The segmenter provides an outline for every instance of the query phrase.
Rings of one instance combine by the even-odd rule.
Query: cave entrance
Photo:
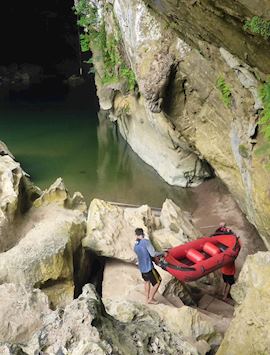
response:
[[[1,42],[1,60],[0,65],[4,65],[28,63],[39,65],[42,67],[47,75],[52,74],[62,75],[67,77],[73,74],[79,74],[80,62],[80,48],[77,23],[77,18],[72,8],[74,5],[74,0],[59,1],[61,0],[53,0],[47,1],[43,0],[37,1],[31,0],[24,2],[17,0],[10,2],[4,2],[1,6],[0,24]]]

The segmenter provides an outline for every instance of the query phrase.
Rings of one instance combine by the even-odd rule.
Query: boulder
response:
[[[41,328],[44,316],[50,314],[49,304],[47,296],[38,289],[27,289],[25,286],[21,285],[9,283],[0,285],[0,343],[10,343],[17,344],[29,341],[35,331]]]
[[[49,295],[52,286],[56,287],[56,283],[62,290],[65,289],[65,293],[60,293],[60,299],[58,303],[64,304],[72,299],[74,286],[73,281],[73,255],[80,246],[81,240],[85,233],[85,217],[80,211],[64,209],[56,205],[51,205],[38,208],[32,207],[25,218],[24,225],[21,225],[21,239],[15,246],[4,253],[0,254],[0,284],[10,282],[35,287],[44,288],[45,293],[48,286]],[[56,290],[53,291],[55,301],[56,295]]]
[[[270,319],[269,304],[270,298],[269,293],[266,294],[255,288],[249,290],[243,302],[236,310],[235,315],[227,331],[219,349],[216,355],[228,355],[226,354],[234,355],[243,354],[247,355],[262,354],[269,354],[270,342],[269,329]]]
[[[18,218],[29,209],[33,201],[40,193],[40,189],[33,185],[27,177],[25,172],[22,169],[19,163],[14,160],[12,155],[8,150],[5,144],[1,142],[0,147],[2,154],[0,154],[0,251],[6,250],[16,242],[18,236],[14,227],[14,222],[16,218]]]
[[[1,156],[8,155],[13,159],[15,159],[15,158],[9,150],[5,143],[1,141],[0,142],[0,154]]]
[[[55,182],[47,189],[43,192],[39,198],[35,200],[34,205],[36,207],[45,206],[54,203],[58,204],[60,206],[71,209],[76,209],[86,213],[87,206],[83,196],[80,192],[75,192],[72,198],[65,186],[64,182],[62,178],[57,178]]]
[[[270,295],[270,252],[257,252],[256,254],[247,256],[246,260],[240,273],[237,282],[237,284],[232,286],[231,293],[234,299],[238,304],[242,304],[245,300],[246,295],[250,289],[257,289],[259,292]]]
[[[134,231],[136,227],[143,228],[148,235],[148,230],[151,226],[154,219],[150,207],[145,205],[135,209],[122,208],[99,199],[92,200],[89,208],[87,224],[87,234],[82,243],[84,247],[92,249],[99,255],[120,259],[129,262],[136,262],[136,256],[133,250],[135,239],[135,235]]]
[[[219,355],[223,355],[228,354],[232,355],[243,354],[247,355],[260,354],[268,354],[270,347],[269,325],[270,319],[269,305],[270,299],[270,252],[259,252],[255,254],[248,256],[239,276],[237,283],[232,288],[231,293],[234,299],[240,304],[237,308],[233,319],[221,345],[217,353]]]
[[[168,305],[162,304],[157,305],[150,309],[145,305],[120,298],[112,300],[105,299],[105,305],[107,312],[115,318],[123,322],[128,323],[133,321],[139,320],[140,322],[147,319],[154,323],[163,323],[167,330],[178,335],[180,339],[190,346],[197,348],[200,354],[206,354],[210,349],[210,345],[215,346],[220,344],[221,340],[221,335],[217,333],[209,319],[203,319],[203,315],[197,310],[186,306],[179,308],[172,307]]]
[[[190,214],[184,211],[179,207],[170,199],[166,199],[162,206],[160,217],[160,229],[153,231],[152,236],[153,242],[157,248],[162,250],[182,244],[198,238],[202,236],[200,232],[196,229],[192,222]]]

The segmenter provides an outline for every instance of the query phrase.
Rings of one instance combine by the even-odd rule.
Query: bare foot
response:
[[[158,304],[159,302],[155,299],[150,299],[152,300],[148,300],[148,304]]]

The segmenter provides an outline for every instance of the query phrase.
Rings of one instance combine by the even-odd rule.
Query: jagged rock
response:
[[[53,300],[55,300],[57,292],[56,287],[57,282],[61,290],[65,289],[65,293],[60,293],[60,299],[56,302],[59,304],[65,304],[73,298],[73,292],[74,288],[73,279],[73,255],[80,246],[81,239],[85,234],[85,218],[81,211],[64,209],[58,206],[50,205],[38,209],[32,208],[29,212],[25,221],[25,225],[21,227],[21,239],[18,244],[4,253],[0,254],[0,283],[11,282],[35,287],[44,288],[45,293],[48,286],[48,294],[50,294],[52,286],[55,286]]]
[[[270,271],[270,252],[257,252],[256,254],[247,256],[246,260],[240,273],[237,282],[237,284],[232,287],[231,293],[234,299],[238,304],[243,304],[244,300],[250,289],[256,289],[263,293],[268,293],[270,297],[270,277],[269,279]]]
[[[165,281],[167,281],[165,285],[162,290],[162,294],[166,297],[170,297],[173,296],[178,298],[182,300],[185,305],[191,306],[195,306],[197,304],[196,303],[193,299],[192,295],[188,288],[186,284],[181,282],[175,278],[171,278],[167,280]]]
[[[1,141],[0,142],[0,154],[1,156],[8,155],[13,159],[15,159],[15,158],[9,150],[5,143]]]
[[[0,354],[3,355],[28,355],[23,351],[21,346],[20,345],[10,344],[5,344],[1,345],[0,343]]]
[[[162,321],[168,330],[177,334],[188,343],[189,343],[199,348],[201,354],[208,352],[210,348],[209,344],[215,346],[220,344],[222,337],[215,330],[209,319],[203,319],[203,315],[197,310],[185,306],[181,308],[174,308],[170,306],[162,304],[157,305],[153,308],[151,310],[145,305],[119,298],[118,300],[105,300],[105,305],[107,312],[117,319],[123,322],[130,322],[136,320],[152,319],[150,320],[156,323],[160,323]]]
[[[183,354],[200,355],[195,345],[191,344],[180,336],[164,328],[164,325],[160,322],[154,322],[151,316],[143,319],[133,319],[133,321],[128,323],[119,322],[107,314],[100,300],[94,290],[93,286],[85,285],[81,295],[63,310],[57,310],[44,318],[44,325],[23,348],[26,354],[34,354],[41,350],[51,354],[64,353],[68,353],[74,355],[82,355],[88,352],[96,354],[128,354],[132,355],[155,354],[162,354],[166,351],[167,354]]]
[[[134,231],[136,227],[143,228],[148,235],[148,229],[151,225],[153,219],[150,207],[146,206],[142,206],[134,210],[124,209],[101,200],[96,199],[92,200],[89,208],[87,226],[87,235],[83,242],[83,246],[91,249],[103,256],[117,258],[126,261],[135,262],[136,258],[135,254],[133,250],[135,239],[135,235]]]
[[[30,207],[33,201],[40,193],[40,189],[33,185],[27,177],[25,172],[21,168],[20,164],[14,161],[12,155],[8,150],[5,144],[0,143],[0,148],[4,155],[0,155],[0,251],[8,249],[11,244],[13,244],[17,237],[14,225],[15,218],[20,217],[21,214],[26,212]]]
[[[62,178],[57,178],[55,182],[47,189],[45,190],[39,198],[34,201],[34,206],[36,207],[45,206],[50,204],[55,203],[66,208],[79,210],[83,212],[87,211],[87,206],[83,196],[80,192],[75,192],[72,198],[66,188]]]
[[[268,353],[270,348],[269,324],[270,320],[269,304],[270,300],[270,252],[259,252],[254,255],[248,256],[239,276],[237,283],[232,288],[231,294],[236,301],[240,304],[237,308],[233,319],[222,343],[217,353],[219,355],[231,354],[230,355],[244,354],[248,355]]]
[[[47,296],[39,290],[36,289],[32,290],[28,290],[25,286],[12,284],[8,284],[0,285],[0,343],[10,343],[17,344],[27,342],[32,336],[34,332],[41,328],[43,321],[43,317],[51,312],[49,308],[49,304]]]
[[[153,242],[157,248],[162,250],[179,245],[198,238],[203,235],[195,228],[191,220],[191,216],[187,212],[183,211],[170,199],[166,199],[162,206],[160,217],[161,226],[160,229],[153,231]]]
[[[22,170],[19,163],[15,162],[9,155],[5,155],[0,157],[0,176],[1,192],[0,196],[1,208],[1,217],[8,220],[12,221],[16,212],[18,205],[19,187],[23,174]]]

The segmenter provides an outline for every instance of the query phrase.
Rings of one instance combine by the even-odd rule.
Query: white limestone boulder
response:
[[[87,234],[82,243],[84,247],[94,250],[97,254],[108,257],[120,259],[129,262],[136,262],[136,256],[133,250],[135,239],[134,229],[138,227],[143,228],[147,235],[148,234],[148,230],[154,219],[150,207],[145,205],[133,210],[126,208],[122,208],[99,199],[92,200],[89,208],[87,224]]]
[[[153,242],[157,248],[162,250],[179,245],[186,243],[190,241],[198,238],[202,236],[200,232],[196,229],[192,222],[190,214],[184,211],[179,207],[170,199],[166,199],[163,204],[160,216],[160,228],[152,232],[152,236]]]
[[[259,252],[255,254],[248,256],[239,276],[237,283],[232,288],[231,293],[234,299],[240,304],[236,309],[235,315],[225,335],[225,337],[217,353],[219,355],[224,355],[228,354],[233,355],[243,354],[247,355],[260,354],[268,354],[270,347],[270,338],[269,334],[270,314],[269,310],[270,294],[270,252]]]
[[[73,282],[73,255],[80,246],[81,240],[85,234],[86,226],[84,214],[77,210],[68,210],[52,204],[38,209],[32,207],[21,226],[21,239],[15,246],[4,253],[0,253],[0,284],[8,282],[41,288],[45,291],[48,286],[48,292],[59,282],[59,287],[64,291],[60,295],[59,304],[65,304],[73,298],[74,283]]]
[[[47,296],[38,289],[28,289],[22,285],[9,283],[0,285],[0,342],[14,343],[12,344],[27,342],[32,336],[34,332],[41,328],[44,316],[50,314],[49,304]]]
[[[239,304],[243,303],[250,289],[256,289],[260,292],[265,293],[270,295],[270,252],[257,252],[256,254],[247,256],[246,260],[240,273],[237,282],[237,284],[232,287],[231,293],[236,302]]]
[[[13,222],[32,205],[32,200],[38,196],[41,191],[31,183],[26,176],[26,174],[22,169],[19,163],[14,160],[12,155],[8,150],[6,146],[1,141],[0,148],[1,152],[0,157],[0,251],[6,250],[15,242],[17,237]]]
[[[44,206],[48,205],[52,203],[58,204],[60,206],[71,209],[76,209],[86,213],[87,209],[87,206],[83,196],[80,192],[75,192],[73,196],[71,197],[66,187],[62,178],[57,178],[55,182],[47,189],[43,192],[39,198],[35,200],[34,205],[36,207]]]

